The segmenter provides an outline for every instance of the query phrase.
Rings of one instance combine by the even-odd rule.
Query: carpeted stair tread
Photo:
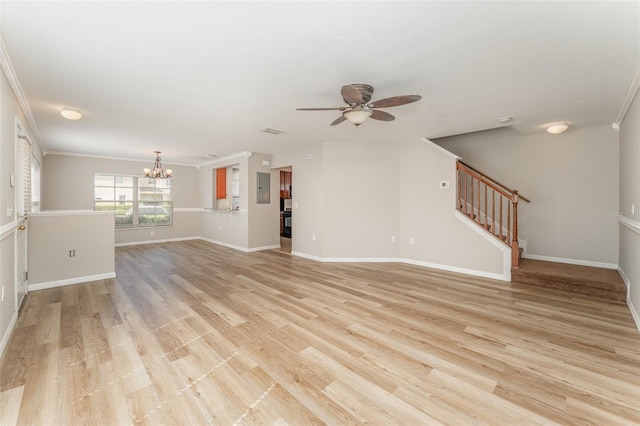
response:
[[[626,293],[627,289],[617,270],[592,267],[526,259],[520,259],[519,269],[512,269],[512,282],[534,285],[541,287],[576,293],[619,301],[626,301]]]

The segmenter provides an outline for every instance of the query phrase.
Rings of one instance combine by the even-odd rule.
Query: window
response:
[[[40,212],[40,179],[41,181],[40,172],[40,164],[38,160],[32,155],[31,168],[31,191],[30,189],[31,197],[31,212]]]
[[[94,211],[115,211],[115,227],[119,229],[164,226],[171,226],[173,206],[171,198],[171,181],[167,179],[152,179],[141,176],[136,176],[101,174],[95,174],[94,179],[95,196],[94,205]]]
[[[31,178],[32,162],[32,158],[31,145],[27,137],[19,134],[18,138],[19,142],[18,147],[18,168],[17,172],[18,178],[18,189],[17,209],[18,217],[25,217],[31,210],[31,205],[32,199],[31,194],[32,176]]]

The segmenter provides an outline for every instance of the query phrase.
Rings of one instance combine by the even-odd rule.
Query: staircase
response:
[[[518,242],[518,206],[520,201],[531,202],[527,198],[520,195],[515,191],[461,161],[457,162],[457,210],[493,236],[511,248],[512,258],[511,282],[538,286],[549,289],[574,293],[621,302],[626,302],[627,289],[618,272],[614,270],[560,263],[540,261],[521,258],[522,251]]]
[[[521,259],[519,268],[512,268],[512,282],[531,285],[556,290],[574,293],[621,302],[626,302],[626,295],[627,289],[617,270],[567,264],[526,259]]]
[[[517,190],[513,190],[461,161],[457,161],[457,209],[500,241],[511,247],[512,257],[512,266],[517,268],[520,256],[518,237],[517,209],[520,200],[530,203],[530,200],[518,194]]]

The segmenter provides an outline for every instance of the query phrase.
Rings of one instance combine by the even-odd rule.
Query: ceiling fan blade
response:
[[[342,87],[341,94],[342,94],[344,101],[350,105],[354,105],[355,104],[359,105],[363,103],[362,93],[353,85],[346,85]]]
[[[384,111],[378,110],[373,110],[372,115],[371,113],[370,118],[383,121],[391,121],[396,120],[394,116]]]
[[[334,126],[339,124],[347,120],[346,119],[346,118],[342,115],[339,117],[331,123],[331,126]]]
[[[366,106],[372,108],[382,108],[398,106],[407,104],[415,102],[421,99],[421,95],[405,95],[401,96],[398,96],[387,98],[372,102]]]
[[[338,110],[342,111],[346,109],[348,107],[331,107],[327,108],[298,108],[295,110],[304,111],[315,111],[334,110]]]

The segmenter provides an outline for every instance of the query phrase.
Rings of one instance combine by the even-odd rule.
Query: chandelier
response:
[[[155,163],[153,169],[145,168],[144,171],[146,177],[152,178],[169,179],[173,178],[171,169],[164,170],[161,163],[161,159],[159,155],[162,152],[158,151],[154,151],[156,155]]]

